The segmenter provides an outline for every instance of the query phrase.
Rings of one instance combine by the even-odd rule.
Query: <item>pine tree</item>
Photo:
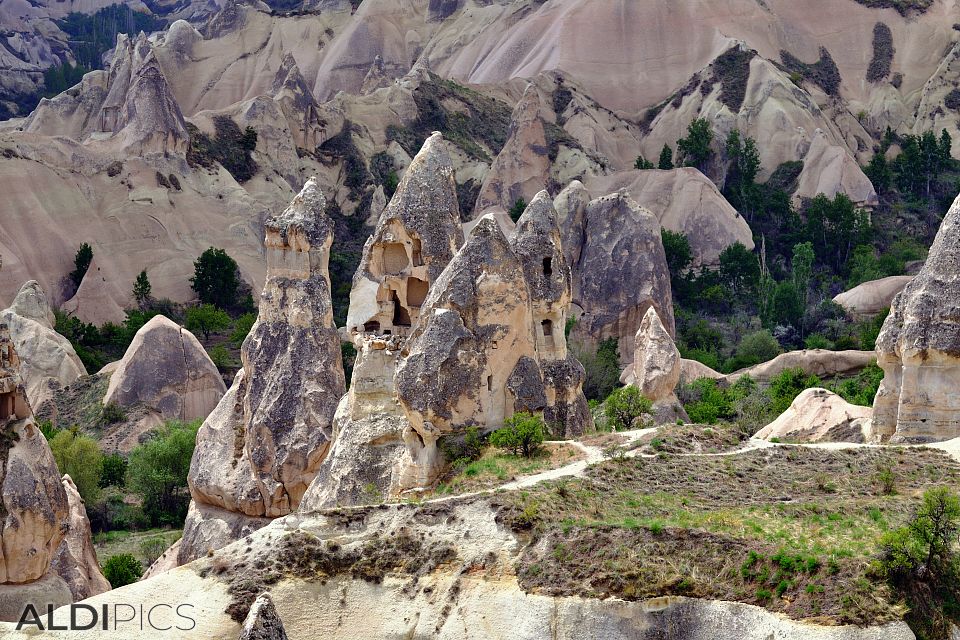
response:
[[[673,158],[673,151],[669,145],[665,144],[660,154],[658,165],[659,170],[669,170],[674,169]]]
[[[142,270],[136,278],[133,288],[133,296],[138,305],[142,307],[148,302],[151,296],[151,292],[152,288],[145,270]]]

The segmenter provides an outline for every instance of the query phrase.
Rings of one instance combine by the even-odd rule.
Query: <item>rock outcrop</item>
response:
[[[111,585],[102,574],[94,547],[90,524],[83,501],[70,475],[63,475],[62,484],[65,491],[69,508],[69,529],[52,562],[52,568],[68,585],[75,602],[111,590]]]
[[[729,374],[725,378],[732,383],[747,374],[757,382],[766,382],[787,369],[801,369],[808,375],[814,375],[824,378],[853,374],[870,365],[876,357],[875,352],[852,350],[834,351],[822,349],[812,349],[788,352],[781,354],[769,361]]]
[[[109,386],[103,401],[104,405],[114,403],[123,407],[145,406],[157,412],[166,420],[188,421],[205,418],[217,405],[226,391],[221,375],[195,336],[189,331],[163,316],[159,315],[149,320],[135,335],[123,357],[112,370]]]
[[[428,290],[464,242],[452,163],[441,134],[435,132],[425,143],[406,171],[394,195],[381,215],[374,232],[365,245],[361,262],[353,279],[347,325],[352,332],[382,335],[408,335],[418,318]]]
[[[66,494],[49,447],[33,417],[19,373],[20,361],[5,324],[0,323],[0,515],[4,516],[0,524],[0,620],[17,620],[26,604],[32,604],[43,612],[49,604],[59,606],[73,601],[67,585],[50,567],[69,526],[70,514]]]
[[[333,320],[328,266],[334,226],[325,213],[326,201],[314,178],[309,180],[283,213],[266,220],[267,281],[260,300],[259,315],[241,349],[242,367],[229,390],[200,428],[188,480],[193,501],[178,556],[182,564],[272,519],[295,511],[329,449],[334,413],[345,387],[338,335]]]
[[[799,205],[803,199],[812,198],[822,193],[832,199],[838,194],[845,194],[857,205],[871,207],[879,204],[877,193],[855,158],[844,146],[831,143],[824,131],[817,130],[814,135],[809,150],[803,160],[803,168],[798,180],[798,186],[794,194],[794,205]]]
[[[67,313],[76,317],[84,322],[98,326],[108,323],[121,324],[125,318],[125,312],[117,300],[125,299],[115,282],[111,281],[106,274],[101,272],[98,259],[94,256],[75,294],[62,305],[62,310]]]
[[[675,331],[670,278],[657,219],[623,191],[590,200],[579,214],[584,196],[577,186],[572,194],[569,188],[556,200],[561,226],[583,218],[582,231],[568,230],[563,239],[571,242],[563,250],[568,259],[579,256],[571,265],[573,276],[573,304],[582,309],[570,337],[585,348],[595,348],[600,341],[610,338],[617,339],[621,362],[632,362],[635,335],[647,310],[653,306],[671,337]]]
[[[685,167],[667,171],[650,170],[618,172],[612,175],[593,178],[587,182],[587,188],[594,193],[612,193],[623,189],[639,204],[654,214],[663,229],[684,234],[690,243],[693,266],[718,265],[721,251],[738,242],[752,250],[754,246],[752,232],[746,221],[724,197],[710,179],[694,168]]]
[[[777,440],[793,442],[843,442],[860,443],[869,442],[872,436],[871,419],[873,412],[871,408],[854,405],[847,402],[837,394],[822,388],[809,388],[800,393],[787,410],[774,421],[759,431],[754,437],[765,440]]]
[[[36,281],[28,281],[21,288],[10,307],[0,312],[0,321],[8,326],[14,347],[21,359],[20,375],[26,388],[27,397],[33,409],[38,412],[57,390],[88,373],[69,340],[54,330],[55,318],[44,292]]]
[[[906,276],[892,276],[863,283],[834,297],[833,301],[841,306],[850,314],[858,318],[870,317],[889,310],[894,298],[909,282],[913,280],[914,276],[904,275]]]
[[[519,219],[510,240],[511,247],[520,259],[530,295],[538,363],[543,375],[546,401],[543,407],[528,407],[536,412],[542,409],[546,423],[555,437],[573,437],[581,435],[593,424],[582,388],[585,377],[584,367],[568,352],[565,331],[572,299],[572,274],[563,252],[561,235],[555,209],[548,193],[542,190],[535,196]]]
[[[682,367],[680,354],[673,340],[663,325],[655,309],[652,307],[646,312],[635,337],[634,361],[622,372],[621,382],[638,387],[643,397],[653,402],[653,415],[658,424],[674,423],[679,419],[687,422],[689,419],[675,394],[675,389],[681,377]]]
[[[282,622],[268,593],[262,593],[255,600],[243,624],[238,640],[287,640],[287,636]]]
[[[489,171],[486,175],[475,206],[476,211],[482,213],[488,209],[497,207],[508,210],[521,198],[528,202],[545,187],[551,164],[539,94],[535,86],[530,83],[513,111],[508,138],[503,148],[494,160]]]
[[[955,393],[960,379],[960,307],[956,304],[960,293],[960,197],[958,197],[944,218],[925,264],[918,275],[896,297],[876,343],[877,362],[885,374],[874,401],[874,428],[879,437],[898,442],[925,442],[951,439],[960,436],[960,394]]]

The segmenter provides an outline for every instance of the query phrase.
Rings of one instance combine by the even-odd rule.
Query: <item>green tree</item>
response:
[[[889,165],[886,159],[885,153],[879,151],[874,154],[869,163],[864,169],[865,174],[879,194],[886,193],[890,187],[892,177],[892,173]]]
[[[112,453],[103,457],[102,466],[102,472],[99,484],[100,487],[116,486],[121,487],[124,485],[127,468],[127,461],[123,456],[117,453]]]
[[[144,570],[142,565],[133,555],[127,553],[110,556],[103,565],[103,573],[114,589],[137,582],[142,575]]]
[[[765,317],[761,317],[766,327],[781,325],[790,325],[796,327],[800,326],[805,310],[800,293],[792,282],[788,280],[777,283],[773,286],[770,304]]]
[[[869,240],[870,232],[869,220],[865,212],[858,209],[846,194],[839,194],[832,200],[820,193],[810,201],[805,211],[807,238],[812,242],[819,260],[822,264],[829,265],[837,275],[844,273],[854,247],[859,244],[864,244]]]
[[[138,305],[142,308],[148,303],[151,297],[152,287],[149,281],[146,271],[142,270],[138,275],[134,283],[132,293],[134,299]]]
[[[793,251],[791,264],[792,270],[792,281],[804,308],[809,304],[809,292],[811,287],[813,271],[813,266],[815,259],[815,252],[812,243],[807,242],[798,244],[793,247]]]
[[[596,351],[592,353],[582,351],[577,354],[577,358],[584,367],[586,375],[583,388],[585,396],[589,399],[600,400],[606,398],[619,382],[619,378],[622,371],[619,360],[618,346],[616,338],[610,338],[601,342]]]
[[[506,420],[503,428],[497,430],[490,434],[489,441],[494,447],[510,450],[515,454],[521,454],[526,458],[531,458],[537,453],[545,437],[545,428],[542,418],[525,412],[515,414]]]
[[[196,293],[201,303],[214,305],[222,309],[229,308],[237,303],[238,293],[241,282],[237,263],[222,249],[210,247],[194,262],[195,271],[194,275],[190,280],[192,288]]]
[[[196,434],[201,421],[186,424],[173,421],[168,423],[149,440],[133,449],[129,456],[127,476],[127,487],[141,497],[144,512],[153,524],[182,525],[190,498],[187,486],[187,477],[196,441]]]
[[[655,168],[652,162],[648,161],[641,155],[636,158],[634,167],[638,170],[650,170]]]
[[[781,353],[781,347],[775,338],[766,330],[760,330],[744,336],[737,347],[736,354],[738,362],[738,369],[769,361]]]
[[[638,388],[633,385],[614,390],[607,399],[604,406],[604,413],[614,431],[630,429],[637,418],[641,418],[645,414],[649,414],[652,408],[652,401],[642,396]]]
[[[509,214],[513,222],[517,222],[527,208],[527,204],[524,198],[520,197],[513,204],[509,211]]]
[[[673,156],[673,152],[671,148],[668,144],[664,144],[659,157],[658,165],[658,169],[663,170],[669,170],[674,169]]]
[[[256,313],[249,312],[241,315],[234,321],[233,330],[230,336],[230,340],[236,345],[241,345],[251,330],[258,317]]]
[[[686,137],[677,141],[678,153],[682,158],[686,166],[695,167],[705,173],[713,152],[711,146],[713,135],[709,122],[705,119],[700,118],[692,121],[688,127]]]
[[[755,180],[761,166],[760,158],[756,143],[752,138],[741,138],[740,132],[735,129],[729,133],[725,146],[728,166],[724,189],[724,193],[736,208],[747,215],[748,220],[752,220],[753,215],[752,206],[756,198],[756,189]]]
[[[738,298],[746,296],[752,296],[756,293],[760,278],[760,265],[756,255],[745,247],[741,242],[736,242],[722,251],[719,257],[721,282]]]
[[[60,474],[70,475],[74,482],[80,495],[87,504],[94,504],[100,496],[100,485],[103,463],[103,456],[95,440],[87,436],[80,434],[78,428],[59,430],[49,443]]]
[[[75,256],[74,261],[75,269],[71,272],[69,276],[75,287],[79,287],[81,282],[89,267],[92,261],[93,256],[93,252],[91,247],[88,243],[84,242],[80,246]]]
[[[201,304],[203,305],[188,308],[185,315],[185,325],[187,329],[194,333],[199,332],[203,334],[205,341],[209,340],[210,333],[219,333],[226,330],[231,326],[231,320],[228,314],[224,311],[210,304]]]

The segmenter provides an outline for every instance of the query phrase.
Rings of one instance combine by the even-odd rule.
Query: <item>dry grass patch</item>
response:
[[[578,448],[566,443],[547,443],[540,447],[538,454],[530,458],[505,453],[493,447],[488,447],[480,458],[463,466],[451,469],[442,479],[435,491],[436,495],[454,495],[494,488],[520,478],[564,466],[583,459],[586,455]]]

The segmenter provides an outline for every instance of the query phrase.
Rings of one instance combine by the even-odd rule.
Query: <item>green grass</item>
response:
[[[98,533],[94,535],[94,547],[101,565],[111,556],[126,553],[131,554],[143,563],[145,570],[148,566],[140,546],[143,542],[155,538],[164,539],[165,547],[169,547],[181,537],[182,531],[178,529],[162,529],[158,528],[141,531],[132,531],[120,530]]]
[[[528,459],[521,456],[506,453],[489,446],[479,459],[457,469],[450,470],[443,481],[436,489],[436,493],[442,495],[451,495],[492,488],[520,477],[531,475],[576,461],[581,455],[578,450],[568,445],[550,445],[541,448],[540,454]]]

